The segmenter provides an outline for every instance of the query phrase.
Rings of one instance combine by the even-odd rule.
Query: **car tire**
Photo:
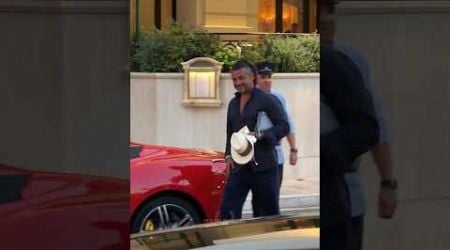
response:
[[[139,209],[134,218],[132,224],[132,232],[136,233],[144,231],[150,231],[173,228],[200,223],[202,221],[200,213],[188,200],[174,196],[164,196],[151,200],[146,203]]]

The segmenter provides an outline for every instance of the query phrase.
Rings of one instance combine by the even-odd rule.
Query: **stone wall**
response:
[[[447,213],[450,209],[450,186],[448,181],[450,156],[449,152],[450,146],[450,36],[448,25],[450,21],[450,1],[354,1],[340,5],[338,21],[338,41],[360,50],[367,58],[370,64],[374,83],[383,101],[390,130],[392,144],[394,171],[399,181],[399,206],[395,218],[391,220],[382,220],[377,217],[377,196],[379,184],[378,174],[371,160],[367,157],[362,168],[363,176],[366,184],[369,209],[366,217],[365,240],[364,249],[370,250],[409,249],[448,249],[450,245],[450,232],[448,228]]]
[[[226,136],[226,115],[228,102],[233,96],[235,91],[229,74],[222,74],[219,82],[223,106],[216,108],[208,108],[186,107],[182,105],[183,93],[183,73],[131,73],[131,94],[130,98],[131,106],[131,140],[144,143],[170,145],[183,147],[209,149],[224,151]],[[318,178],[319,170],[319,74],[315,73],[309,74],[295,74],[281,73],[274,76],[273,90],[284,94],[295,122],[297,130],[296,137],[299,149],[299,168],[286,168],[290,173],[286,175],[292,178],[309,177]],[[287,140],[283,145],[287,154],[289,152]]]

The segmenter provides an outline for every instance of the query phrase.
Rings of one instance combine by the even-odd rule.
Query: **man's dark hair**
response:
[[[256,78],[257,74],[257,71],[255,66],[251,63],[243,59],[239,59],[235,64],[234,63],[231,69],[233,71],[238,70],[244,68],[245,68],[250,72],[252,73],[255,78]]]

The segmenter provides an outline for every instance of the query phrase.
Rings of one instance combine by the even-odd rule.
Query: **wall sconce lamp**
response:
[[[219,93],[219,79],[221,70],[223,63],[217,61],[211,58],[205,57],[197,57],[182,63],[184,71],[184,94],[183,105],[188,106],[213,107],[218,107],[222,105]]]

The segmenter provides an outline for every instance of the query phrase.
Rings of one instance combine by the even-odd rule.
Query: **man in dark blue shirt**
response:
[[[225,154],[225,158],[229,175],[225,189],[221,210],[221,219],[240,219],[242,215],[242,208],[246,198],[251,189],[253,198],[259,206],[260,216],[279,215],[279,198],[277,162],[277,158],[275,147],[280,139],[286,136],[289,132],[289,124],[285,113],[281,105],[274,96],[263,91],[255,87],[256,75],[256,70],[253,65],[243,60],[239,60],[232,68],[232,80],[237,92],[228,105],[227,120],[227,137]],[[238,131],[246,125],[250,131],[255,131],[255,127],[257,122],[258,112],[265,111],[274,125],[270,128],[258,134],[252,133],[258,139],[254,145],[254,158],[243,166],[234,162],[231,156],[231,148],[230,141],[232,134]]]

